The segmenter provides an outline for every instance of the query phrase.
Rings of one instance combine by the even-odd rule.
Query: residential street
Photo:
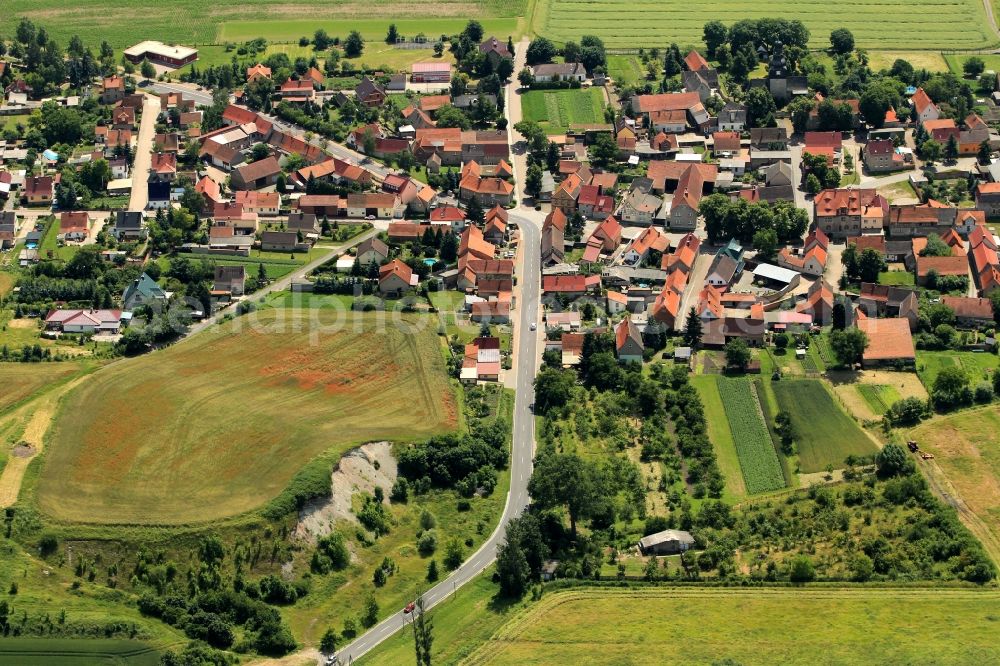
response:
[[[135,157],[132,172],[132,187],[129,207],[129,211],[144,211],[148,202],[148,192],[146,184],[151,163],[151,155],[155,133],[156,121],[160,111],[160,101],[158,97],[148,94],[145,98],[135,152]]]
[[[522,205],[510,214],[510,221],[517,224],[520,232],[517,262],[517,279],[520,290],[513,339],[515,358],[516,387],[511,464],[511,485],[501,520],[487,541],[458,570],[423,594],[426,608],[432,608],[477,576],[495,560],[498,547],[503,542],[507,523],[518,516],[529,503],[527,488],[533,467],[534,447],[533,383],[540,359],[539,346],[540,334],[530,330],[530,324],[540,321],[540,213]],[[341,664],[346,664],[361,657],[404,627],[408,618],[401,609],[337,652]],[[512,146],[520,138],[511,126],[520,119],[520,101],[513,92],[516,83],[509,86],[506,107],[509,140]],[[519,190],[524,169],[524,155],[514,155],[512,149],[513,164]],[[515,70],[523,64],[528,41],[523,41],[517,47]]]

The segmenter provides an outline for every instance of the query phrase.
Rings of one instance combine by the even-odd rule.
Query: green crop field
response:
[[[598,88],[584,89],[549,91],[531,91],[524,94],[521,100],[524,119],[536,121],[549,134],[564,134],[570,125],[580,123],[604,123],[604,101],[603,92]]]
[[[0,638],[0,663],[22,666],[155,666],[160,663],[160,655],[158,651],[140,642],[124,640],[94,639],[33,638]]]
[[[866,0],[860,3],[832,4],[818,0],[778,0],[762,3],[751,0],[724,0],[720,2],[698,2],[638,0],[537,0],[532,24],[535,31],[557,41],[579,40],[582,35],[593,34],[602,37],[609,47],[664,47],[671,43],[702,46],[702,30],[705,22],[718,18],[728,25],[742,19],[771,17],[802,20],[810,30],[812,48],[826,48],[831,30],[846,26],[852,31],[859,47],[892,50],[914,49],[977,48],[996,44],[998,40],[990,29],[982,2],[975,0],[914,0]]]
[[[747,493],[733,432],[731,431],[719,390],[718,377],[711,375],[697,375],[690,378],[691,383],[698,391],[703,404],[709,437],[715,450],[718,464],[726,481],[726,492],[736,498],[744,497]]]
[[[898,391],[892,386],[880,384],[857,384],[856,388],[860,395],[875,414],[881,415],[886,413],[893,403],[901,399]]]
[[[343,37],[352,29],[358,30],[369,40],[383,40],[389,23],[395,22],[404,36],[423,32],[431,37],[459,32],[467,19],[478,18],[487,30],[502,32],[504,37],[516,31],[517,17],[525,15],[525,0],[437,0],[430,5],[405,4],[389,0],[360,3],[348,1],[291,0],[280,3],[269,0],[248,0],[238,3],[208,3],[195,0],[177,0],[167,3],[151,3],[140,0],[124,0],[111,4],[105,0],[7,0],[3,4],[4,21],[0,27],[0,34],[10,38],[17,23],[12,17],[25,16],[46,27],[50,36],[65,46],[75,33],[95,49],[103,38],[116,48],[126,48],[146,38],[195,45],[248,40],[262,35],[272,41],[288,41],[311,35],[319,28]]]
[[[1000,658],[1000,626],[993,611],[1000,600],[1000,592],[989,590],[821,588],[740,590],[736,589],[657,588],[640,590],[582,589],[553,592],[509,620],[464,663],[471,664],[564,664],[579,663],[636,664],[646,660],[643,655],[656,655],[656,661],[681,663],[798,664],[845,664],[860,663],[901,664],[924,663],[947,664],[990,663]]]
[[[847,415],[820,380],[804,379],[772,382],[771,387],[777,399],[779,409],[789,413],[796,430],[800,470],[806,473],[821,472],[829,465],[840,467],[848,455],[869,455],[876,451],[875,444],[852,418]]]
[[[746,489],[750,494],[754,494],[779,489],[785,486],[784,476],[758,401],[749,381],[745,378],[735,378],[717,377],[718,388],[742,470]]]
[[[926,389],[930,391],[939,371],[946,367],[960,367],[965,371],[973,387],[980,382],[989,380],[992,372],[996,370],[998,366],[997,357],[991,354],[979,352],[933,351],[918,350],[916,362],[917,372]]]
[[[37,489],[37,503],[45,513],[60,520],[96,523],[175,524],[219,519],[252,510],[279,494],[302,465],[324,451],[342,452],[360,443],[381,439],[406,440],[454,429],[458,422],[456,401],[449,385],[434,319],[395,314],[334,313],[327,316],[317,310],[263,309],[151,355],[116,363],[75,389],[65,398],[47,436],[48,446]]]

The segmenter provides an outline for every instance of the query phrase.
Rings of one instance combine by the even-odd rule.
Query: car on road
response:
[[[411,614],[415,607],[415,603],[414,602],[410,602],[405,606],[403,610],[404,614]]]
[[[530,325],[530,329],[531,331],[535,331],[537,328],[537,324],[534,322],[533,321]]]

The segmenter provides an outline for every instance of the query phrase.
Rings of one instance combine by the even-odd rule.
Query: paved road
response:
[[[144,102],[136,148],[135,158],[132,171],[132,185],[129,208],[130,211],[144,211],[148,202],[148,192],[147,185],[148,175],[151,164],[151,155],[155,133],[155,124],[161,109],[160,101],[158,97],[147,95]]]
[[[530,330],[530,323],[538,323],[540,288],[540,228],[528,218],[512,213],[509,218],[518,224],[521,231],[519,283],[522,289],[515,328],[514,347],[518,359],[511,469],[511,485],[501,520],[487,541],[458,569],[423,595],[426,607],[430,608],[441,602],[477,576],[495,560],[498,546],[504,541],[506,524],[521,513],[528,502],[527,485],[532,472],[534,437],[534,419],[530,405],[533,401],[533,384],[537,366],[537,335]],[[342,664],[358,659],[404,627],[408,618],[401,609],[337,652]]]

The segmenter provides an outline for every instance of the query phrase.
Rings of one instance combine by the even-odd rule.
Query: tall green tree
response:
[[[413,615],[412,625],[413,629],[416,661],[417,666],[431,666],[432,660],[433,630],[433,624],[426,614],[423,594],[416,599]]]
[[[683,337],[685,344],[690,347],[696,348],[700,345],[703,329],[703,325],[696,309],[693,305],[689,311],[684,330]]]
[[[606,483],[601,472],[594,463],[587,461],[572,453],[552,453],[541,457],[536,466],[529,483],[529,493],[534,503],[543,509],[565,508],[568,512],[572,537],[576,538],[578,521],[591,517],[593,511],[604,503],[606,492]]]

